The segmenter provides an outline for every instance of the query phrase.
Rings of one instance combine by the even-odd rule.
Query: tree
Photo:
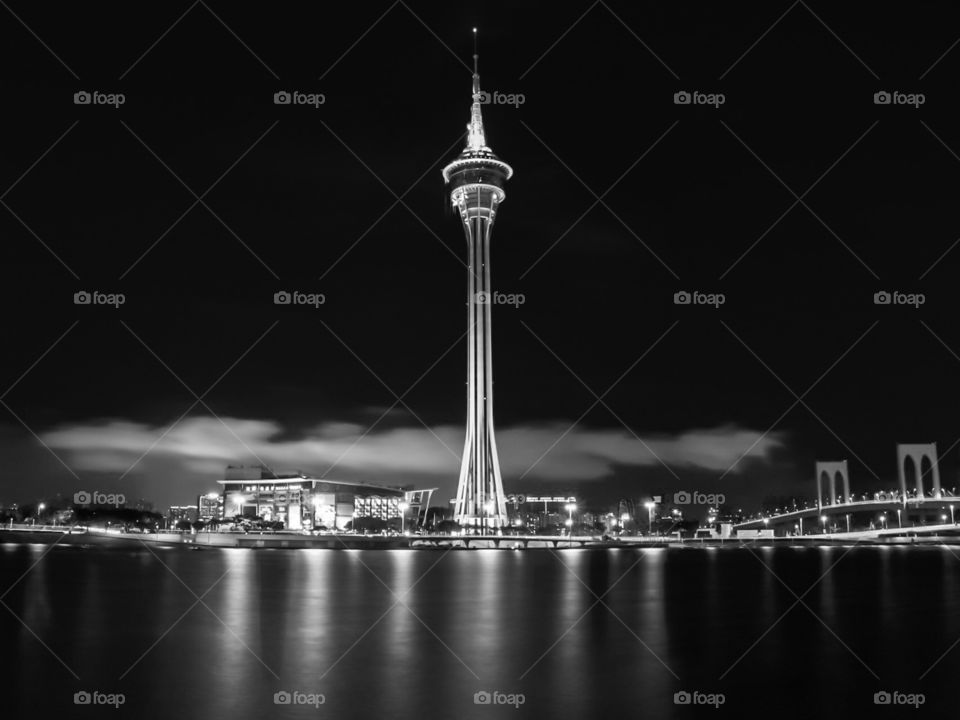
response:
[[[457,533],[460,532],[461,528],[460,524],[453,520],[442,520],[436,524],[436,531],[440,533],[447,534]]]

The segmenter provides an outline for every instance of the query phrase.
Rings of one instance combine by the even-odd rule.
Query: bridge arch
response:
[[[818,507],[823,507],[823,491],[825,483],[829,485],[828,505],[833,505],[837,503],[837,484],[842,483],[843,493],[841,503],[847,503],[851,502],[848,468],[846,459],[841,461],[816,461]]]
[[[924,484],[924,479],[928,478],[932,481],[933,498],[938,499],[942,497],[937,454],[936,443],[916,444],[905,444],[899,443],[897,447],[898,475],[900,490],[905,501],[908,489],[908,480],[914,480],[918,499],[925,499]],[[910,471],[908,478],[908,467]]]

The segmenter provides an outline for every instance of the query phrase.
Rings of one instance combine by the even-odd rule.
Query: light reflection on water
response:
[[[4,641],[20,660],[1,682],[15,716],[73,715],[72,693],[82,688],[126,693],[127,701],[115,717],[181,714],[198,717],[474,718],[507,717],[594,717],[617,707],[645,717],[674,717],[673,693],[681,689],[726,693],[728,707],[749,715],[759,702],[770,716],[798,717],[839,708],[869,712],[877,687],[927,688],[929,710],[960,664],[960,652],[945,659],[922,684],[917,677],[960,636],[959,560],[948,548],[803,548],[485,551],[163,550],[146,551],[84,550],[7,545],[0,554],[4,590],[24,576],[4,598],[11,611],[0,615]],[[273,705],[273,693],[283,689],[323,693],[327,700],[320,710]],[[474,705],[473,696],[479,689],[525,694],[521,709]],[[804,703],[796,703],[796,687],[804,687]],[[54,653],[81,678],[76,682]]]

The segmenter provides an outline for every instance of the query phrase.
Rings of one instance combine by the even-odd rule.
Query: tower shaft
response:
[[[493,529],[506,525],[506,507],[495,437],[493,415],[492,315],[492,297],[490,245],[496,210],[502,195],[499,189],[478,184],[461,187],[454,202],[458,205],[465,230],[468,253],[467,311],[468,329],[467,380],[467,427],[454,516],[461,525]]]

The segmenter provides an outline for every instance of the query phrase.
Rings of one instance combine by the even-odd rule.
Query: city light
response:
[[[648,501],[644,503],[644,507],[648,510],[648,534],[653,534],[653,515],[656,505],[653,501]]]

